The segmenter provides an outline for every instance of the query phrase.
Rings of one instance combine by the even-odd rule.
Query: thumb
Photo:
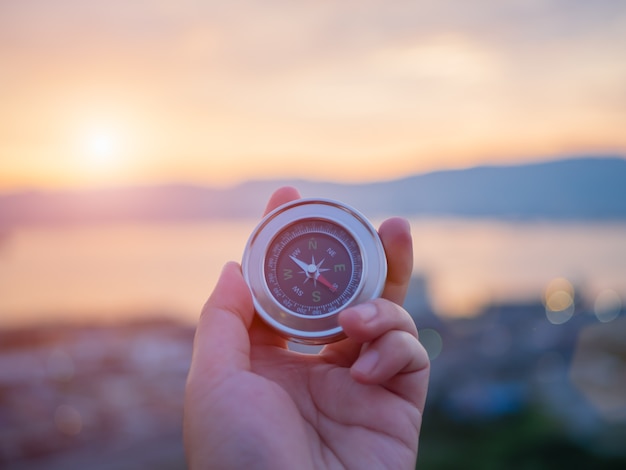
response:
[[[254,308],[248,287],[243,278],[239,263],[229,262],[224,267],[214,290],[204,306],[196,330],[190,375],[200,374],[205,377],[211,377],[219,379],[233,372],[250,369],[250,343],[248,331],[254,315]]]

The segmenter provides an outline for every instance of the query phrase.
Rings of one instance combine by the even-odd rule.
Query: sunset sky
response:
[[[496,163],[522,162],[564,155],[605,152],[626,154],[626,2],[619,0],[492,0],[338,1],[110,0],[16,0],[0,2],[0,191],[31,187],[71,187],[179,182],[227,185],[253,178],[291,177],[343,181],[388,179],[424,171]]]

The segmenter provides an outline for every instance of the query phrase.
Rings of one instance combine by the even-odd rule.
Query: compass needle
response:
[[[309,268],[309,265],[301,261],[294,256],[293,255],[289,257],[304,271],[301,272],[307,273]]]

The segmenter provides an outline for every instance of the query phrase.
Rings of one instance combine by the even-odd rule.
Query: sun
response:
[[[149,147],[144,144],[151,141],[146,138],[148,126],[151,122],[149,118],[131,108],[96,106],[87,107],[77,106],[71,110],[62,125],[66,153],[60,153],[59,170],[65,172],[67,181],[79,186],[103,186],[129,183],[141,173],[140,169],[144,164]]]
[[[100,170],[113,167],[120,163],[122,151],[121,144],[121,138],[118,132],[108,129],[94,129],[87,132],[84,139],[84,163],[95,170]]]
[[[91,155],[96,159],[101,159],[105,160],[110,158],[115,155],[118,145],[117,139],[111,133],[95,133],[88,138],[88,148]]]
[[[81,184],[107,184],[116,182],[125,177],[130,170],[130,159],[131,151],[126,135],[115,126],[96,125],[83,128],[76,134],[77,151],[75,155],[73,174],[80,180]]]

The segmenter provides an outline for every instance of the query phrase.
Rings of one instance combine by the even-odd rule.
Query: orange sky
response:
[[[62,0],[25,0],[0,3],[0,188],[77,186],[185,181],[206,184],[229,184],[252,178],[291,177],[348,181],[387,179],[423,171],[488,163],[509,163],[574,153],[609,152],[626,153],[626,3],[608,0],[539,1],[509,0],[387,2],[383,0],[332,2],[158,0],[149,2]]]

